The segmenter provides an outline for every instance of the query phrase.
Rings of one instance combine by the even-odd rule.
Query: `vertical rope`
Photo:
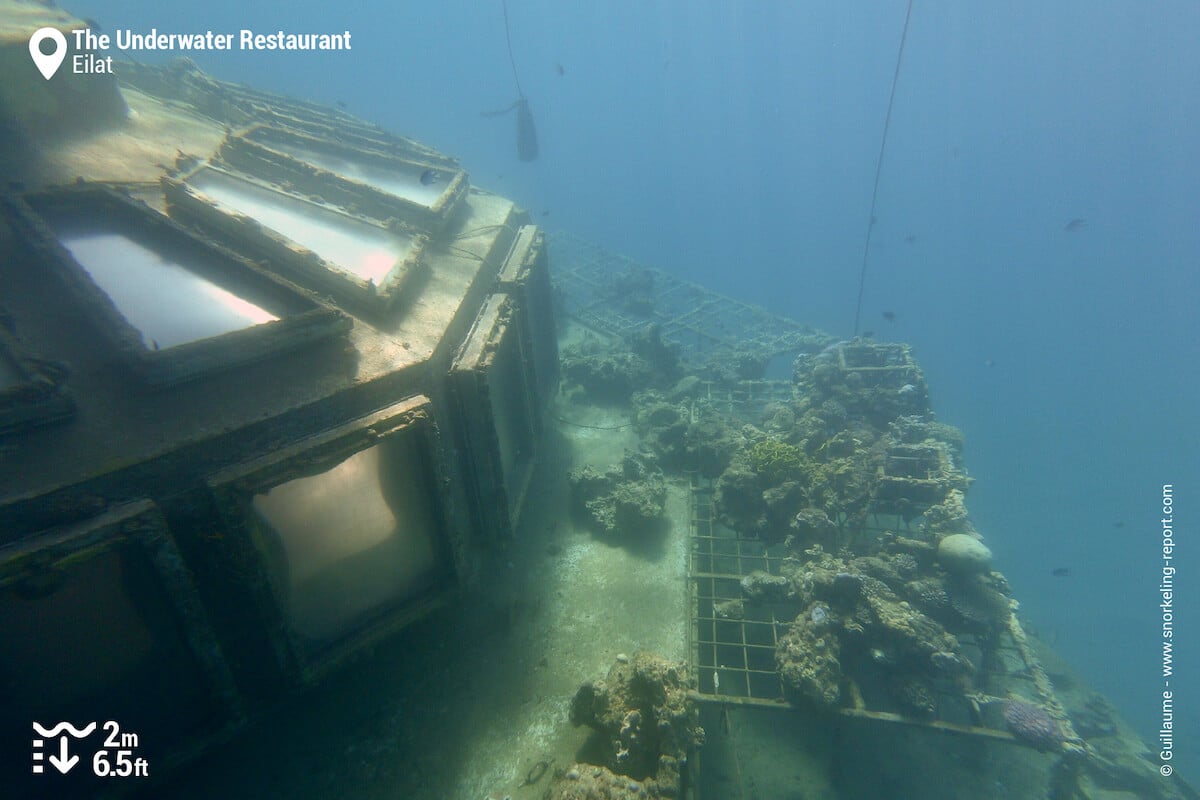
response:
[[[876,201],[894,101],[912,8],[912,0],[908,0],[908,5],[896,61],[894,73],[874,179],[860,274],[860,278],[853,330],[853,335],[857,336],[859,332],[862,305],[871,239],[875,222]]]
[[[507,4],[506,0],[502,0],[507,47],[511,65],[519,95],[523,99],[524,95],[522,90],[513,55],[507,10]]]

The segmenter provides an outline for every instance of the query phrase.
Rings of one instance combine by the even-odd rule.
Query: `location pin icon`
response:
[[[56,72],[62,63],[66,55],[67,45],[65,37],[62,32],[55,28],[49,27],[43,27],[35,32],[29,40],[29,52],[34,63],[46,80],[50,79]],[[46,39],[53,40],[55,47],[52,53],[46,54],[42,52],[41,45]]]

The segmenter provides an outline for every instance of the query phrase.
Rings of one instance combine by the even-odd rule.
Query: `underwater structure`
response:
[[[101,706],[144,743],[137,753],[164,770],[451,597],[474,578],[481,543],[510,534],[528,487],[545,397],[556,381],[557,355],[543,235],[511,201],[473,188],[455,160],[332,110],[213,81],[183,60],[163,69],[123,64],[120,78],[63,74],[49,83],[30,68],[24,51],[31,32],[42,25],[81,26],[45,5],[6,4],[4,90],[4,181],[0,227],[0,378],[0,670],[5,758],[29,774],[30,721],[79,720]]]
[[[962,432],[936,419],[924,375],[909,345],[860,337],[843,340],[723,296],[559,232],[549,236],[564,325],[577,331],[562,348],[563,408],[618,407],[628,415],[637,446],[606,471],[587,464],[569,474],[575,514],[608,542],[641,541],[668,514],[665,484],[684,487],[687,597],[686,668],[700,713],[695,727],[647,702],[621,715],[596,713],[596,694],[629,681],[622,656],[603,679],[580,687],[570,712],[611,745],[552,788],[551,798],[638,797],[657,779],[616,792],[610,772],[641,778],[642,717],[674,720],[657,755],[670,764],[679,740],[694,736],[687,797],[1180,798],[1197,796],[1185,781],[1162,782],[1153,754],[1115,710],[1022,622],[1019,603],[971,519],[965,499],[973,482],[964,465]],[[652,697],[670,697],[670,687],[648,677]]]
[[[881,797],[865,762],[886,782],[922,797],[1195,798],[1185,782],[1163,783],[1125,723],[1022,625],[1013,595],[967,511],[961,432],[936,420],[922,370],[907,344],[837,338],[623,258],[564,233],[544,234],[513,201],[474,186],[457,160],[332,108],[213,79],[184,58],[162,67],[123,63],[117,75],[44,81],[29,67],[25,47],[33,29],[82,25],[44,4],[2,1],[0,108],[0,786],[7,796],[128,795],[143,789],[169,796],[266,795],[231,764],[249,729],[265,741],[297,740],[337,715],[295,706],[297,696],[397,708],[368,730],[350,723],[299,750],[307,768],[273,772],[281,796],[361,796],[575,798]],[[499,709],[486,767],[434,767],[490,701]],[[69,752],[91,755],[104,734],[117,742],[103,758],[70,767]],[[436,633],[400,639],[434,618]]]

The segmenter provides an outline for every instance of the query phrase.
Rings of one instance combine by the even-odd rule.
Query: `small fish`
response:
[[[547,217],[550,215],[550,211],[547,209],[542,211],[541,216],[543,217]]]
[[[1125,527],[1125,522],[1120,520],[1113,522],[1113,527],[1119,529]]]
[[[904,237],[905,242],[910,245],[914,245],[916,243],[918,236],[911,234]]]
[[[995,366],[995,362],[994,360],[989,358],[990,359],[985,359],[984,364],[986,366],[990,368]]]
[[[422,172],[419,179],[421,184],[427,186],[437,183],[439,177],[437,172],[433,169],[427,169]]]
[[[554,69],[557,75],[561,77],[565,75],[565,69],[561,63],[556,61],[554,64]]]
[[[347,105],[345,101],[340,99],[336,101],[336,105],[340,108],[342,109],[346,109]]]
[[[894,311],[886,310],[881,313],[882,318],[887,321],[893,323],[896,321],[896,315]]]
[[[1066,567],[1059,567],[1054,569],[1053,569],[1051,574],[1055,577],[1065,577],[1070,576],[1071,572],[1070,568]]]
[[[1087,228],[1087,221],[1083,218],[1074,218],[1067,222],[1064,227],[1064,231],[1071,233],[1079,232]]]

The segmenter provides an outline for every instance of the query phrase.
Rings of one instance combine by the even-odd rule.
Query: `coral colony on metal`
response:
[[[1058,724],[1042,707],[1020,700],[1007,700],[1003,708],[1003,714],[1007,727],[1013,735],[1033,746],[1040,751],[1051,751],[1059,749],[1064,739],[1062,732]]]

